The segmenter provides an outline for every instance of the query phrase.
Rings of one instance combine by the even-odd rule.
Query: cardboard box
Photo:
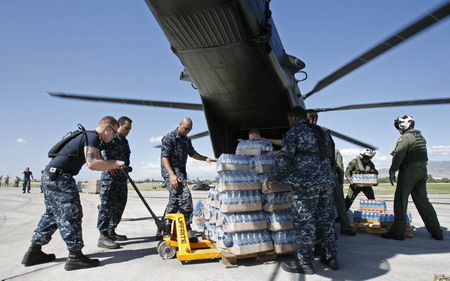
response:
[[[260,190],[261,188],[261,183],[259,182],[230,182],[228,183],[222,183],[217,185],[217,188],[218,192],[234,191],[241,190]]]
[[[249,171],[250,169],[250,165],[242,165],[224,164],[217,164],[217,172],[226,171]]]
[[[297,244],[295,243],[291,244],[280,245],[274,244],[274,251],[278,254],[287,253],[296,252],[297,250]]]
[[[230,252],[236,255],[242,255],[256,253],[268,251],[273,250],[273,242],[267,242],[265,243],[257,244],[242,246],[236,246],[229,248]]]
[[[262,209],[262,203],[255,203],[251,204],[242,204],[230,205],[226,205],[222,204],[220,207],[220,211],[224,212],[222,213],[239,212],[259,211],[263,210]]]
[[[269,223],[268,226],[268,230],[273,231],[280,231],[293,229],[293,222],[291,221],[287,222],[279,222]]]
[[[227,225],[223,225],[223,230],[230,233],[247,231],[260,230],[267,229],[268,225],[267,221],[265,220],[263,221],[250,222],[240,223],[235,223]]]

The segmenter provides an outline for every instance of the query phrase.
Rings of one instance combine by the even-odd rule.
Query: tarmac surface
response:
[[[318,260],[314,260],[315,275],[305,275],[288,273],[281,269],[281,261],[289,260],[292,256],[279,256],[275,262],[269,263],[259,262],[254,259],[238,260],[238,268],[227,268],[218,260],[212,260],[183,263],[176,259],[162,260],[156,249],[158,242],[154,239],[156,225],[142,202],[133,189],[129,191],[129,197],[122,221],[116,233],[128,235],[129,240],[121,242],[121,249],[109,250],[97,247],[98,232],[96,228],[98,194],[80,193],[84,212],[83,223],[84,253],[90,257],[100,259],[101,263],[99,267],[68,272],[63,269],[68,252],[58,230],[48,245],[42,246],[45,253],[54,253],[57,257],[54,262],[28,267],[21,266],[21,261],[30,244],[31,235],[44,211],[43,195],[34,187],[30,194],[22,194],[20,188],[1,188],[0,195],[0,280],[123,280],[197,280],[277,280],[434,280],[435,273],[450,276],[450,235],[447,228],[450,224],[450,195],[429,195],[430,199],[436,209],[441,225],[444,230],[444,241],[438,241],[431,238],[424,225],[414,205],[410,201],[409,210],[413,214],[414,237],[399,241],[383,239],[377,235],[360,232],[355,236],[338,235],[339,260],[340,270],[334,271],[327,269]],[[162,214],[167,203],[168,191],[142,191],[146,200],[156,214]],[[207,191],[193,191],[194,202],[206,198]],[[377,199],[387,199],[388,209],[392,209],[393,195],[378,195]],[[356,201],[352,209],[359,207]],[[335,229],[339,230],[338,223]]]

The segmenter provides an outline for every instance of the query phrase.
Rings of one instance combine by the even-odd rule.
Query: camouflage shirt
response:
[[[178,177],[184,176],[186,179],[186,164],[188,155],[192,157],[196,152],[191,143],[191,139],[186,136],[179,136],[178,128],[173,131],[169,133],[162,139],[161,148],[161,158],[166,157],[169,161],[170,165],[174,172]],[[161,175],[165,178],[169,177],[169,175],[161,162]]]
[[[321,158],[319,155],[319,148],[318,141],[314,132],[308,124],[306,120],[302,120],[291,128],[284,137],[283,144],[280,151],[277,155],[272,173],[268,179],[275,180],[294,187],[294,188],[303,187],[309,187],[335,185],[335,178],[332,167],[330,158]],[[331,145],[331,137],[326,133],[327,144]]]
[[[100,145],[100,149],[104,160],[119,160],[124,161],[126,166],[130,166],[130,155],[131,153],[128,141],[127,139],[118,133],[117,133],[113,139],[109,142],[102,141]],[[108,171],[102,171],[102,179],[111,177]],[[115,177],[127,178],[121,171]]]

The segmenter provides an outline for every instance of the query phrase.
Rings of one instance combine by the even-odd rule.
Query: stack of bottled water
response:
[[[219,207],[219,203],[220,195],[216,188],[210,188],[208,194],[207,199],[207,203],[211,206],[218,208]]]
[[[193,213],[193,221],[199,228],[204,229],[206,228],[204,212],[205,212],[206,208],[204,201],[201,200],[196,203]]]
[[[385,211],[380,213],[380,219],[381,223],[393,223],[394,221],[394,213],[391,211]],[[412,215],[408,210],[406,218],[406,223],[411,223],[412,221]]]
[[[276,223],[293,222],[293,215],[291,209],[284,209],[282,210],[275,211],[277,210],[275,210],[271,212],[267,212],[266,214],[269,224]]]
[[[357,210],[353,212],[354,218],[356,218],[360,221],[365,222],[380,223],[380,212],[378,211],[369,211]]]
[[[263,208],[264,211],[271,211],[276,210],[287,209],[291,208],[291,192],[273,192],[271,193],[263,193],[263,199],[264,203]]]
[[[220,164],[243,165],[249,165],[251,158],[251,156],[247,155],[226,154],[221,154],[221,155],[219,158],[217,163]]]
[[[222,185],[226,184],[245,183],[248,182],[260,183],[259,178],[255,172],[245,171],[223,171],[218,173],[218,182],[219,186],[224,186]]]
[[[274,164],[275,160],[275,155],[263,154],[262,155],[258,155],[252,158],[250,162],[250,169],[258,174],[271,172],[271,169]]]
[[[231,191],[223,192],[220,197],[220,204],[223,205],[245,205],[249,204],[262,203],[261,193],[257,190],[234,190],[236,191]]]
[[[295,244],[295,232],[292,228],[291,230],[279,231],[275,232],[271,232],[271,236],[273,241],[275,245],[280,245]]]
[[[206,226],[206,233],[207,238],[213,241],[217,241],[217,228],[215,223],[207,223]]]
[[[233,245],[238,247],[245,246],[261,244],[272,242],[271,237],[267,230],[257,230],[255,231],[237,232],[232,234],[232,237]]]
[[[352,175],[352,180],[354,184],[368,185],[372,185],[377,184],[378,180],[377,175],[375,174],[356,174]]]
[[[223,225],[227,225],[245,223],[252,222],[267,221],[266,218],[265,214],[261,211],[256,211],[252,212],[245,212],[227,213],[223,213]]]
[[[360,200],[360,209],[363,210],[386,210],[387,204],[386,206],[386,201],[382,200]]]
[[[260,139],[254,139],[252,140],[239,140],[236,151],[236,154],[253,155],[255,155],[264,154],[273,150],[272,144],[270,142]]]

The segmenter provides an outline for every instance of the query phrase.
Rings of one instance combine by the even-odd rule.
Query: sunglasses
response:
[[[112,127],[108,125],[108,127],[115,133],[113,134],[117,134],[117,133],[116,129],[115,131],[113,127],[112,129]]]

